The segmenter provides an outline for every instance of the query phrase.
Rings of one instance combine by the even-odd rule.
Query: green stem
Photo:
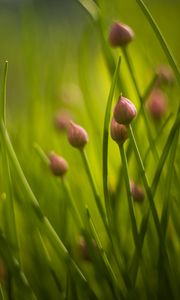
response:
[[[128,203],[129,210],[131,222],[132,228],[133,237],[136,249],[140,257],[141,255],[141,251],[140,247],[138,231],[137,226],[135,214],[134,209],[133,202],[130,185],[130,180],[128,171],[128,167],[127,160],[123,145],[120,145],[119,148],[121,156],[122,161],[124,178],[126,187]]]
[[[91,171],[89,163],[85,150],[81,149],[80,152],[85,168],[89,181],[95,200],[98,210],[102,218],[103,222],[105,226],[106,229],[107,227],[107,221],[103,206],[102,205],[100,197],[97,191],[96,185]]]
[[[73,214],[74,220],[78,227],[82,229],[84,226],[82,219],[76,204],[75,199],[74,200],[68,183],[63,177],[62,180],[61,180],[65,191],[68,197],[71,207],[72,208],[74,213]]]
[[[135,75],[132,64],[130,57],[126,48],[122,48],[124,49],[122,50],[130,73],[135,89],[141,105],[141,109],[145,124],[147,130],[148,138],[151,146],[152,144],[153,146],[153,139],[150,126],[149,123],[144,107],[143,99],[141,95],[137,81]],[[158,153],[156,148],[154,144],[154,151],[152,151],[153,156],[156,161],[158,160]]]

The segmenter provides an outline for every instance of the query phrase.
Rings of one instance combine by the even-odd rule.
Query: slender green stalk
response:
[[[78,209],[76,203],[75,198],[74,200],[68,183],[65,179],[66,178],[62,178],[62,180],[61,180],[65,191],[67,195],[70,202],[71,208],[72,208],[74,213],[73,214],[73,215],[75,222],[80,229],[84,228],[84,224]]]
[[[147,116],[143,105],[143,99],[141,95],[137,81],[135,75],[132,65],[132,63],[130,57],[126,48],[123,48],[123,52],[129,71],[129,72],[131,76],[136,92],[138,97],[141,104],[141,109],[144,120],[145,125],[147,130],[148,138],[151,146],[153,143],[153,139],[152,135],[151,130]],[[156,161],[159,159],[157,150],[154,144],[154,151],[152,151],[153,156]]]
[[[133,202],[130,185],[130,180],[128,171],[128,167],[127,160],[123,145],[120,145],[119,148],[121,156],[122,161],[123,169],[122,169],[124,177],[126,188],[128,202],[129,212],[131,221],[133,237],[136,249],[140,257],[141,255],[141,253],[139,239],[137,225],[134,209]]]
[[[82,150],[80,150],[80,152],[85,168],[87,174],[92,190],[95,200],[98,210],[102,218],[102,220],[106,228],[107,228],[107,222],[106,217],[103,206],[102,205],[100,197],[97,191],[97,189],[92,173],[86,153],[84,149]]]
[[[173,70],[176,75],[177,80],[180,86],[180,71],[175,60],[175,59],[172,54],[158,26],[150,12],[145,4],[142,0],[136,0],[136,1],[146,17],[152,28],[156,36],[159,41],[162,48]]]
[[[61,180],[61,182],[63,186],[65,192],[67,196],[69,201],[70,201],[70,206],[73,210],[73,215],[75,223],[79,225],[78,226],[79,228],[83,228],[83,222],[80,214],[75,201],[71,192],[70,187],[66,179],[62,177]],[[40,146],[36,142],[34,145],[34,148],[43,162],[48,166],[49,166],[49,159],[48,157]]]
[[[117,80],[118,76],[121,59],[121,57],[120,57],[117,64],[112,81],[107,103],[106,108],[104,121],[103,138],[103,150],[102,148],[103,154],[103,168],[102,172],[103,176],[103,184],[104,198],[105,202],[106,210],[107,215],[109,224],[111,224],[112,214],[112,209],[109,195],[108,182],[108,148],[109,130],[110,116],[113,98],[114,93]]]

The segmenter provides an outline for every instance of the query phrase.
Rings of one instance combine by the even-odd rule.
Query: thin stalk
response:
[[[1,300],[5,300],[4,292],[1,284],[0,285],[0,292]]]
[[[141,252],[139,240],[139,236],[138,232],[136,219],[134,209],[133,202],[130,185],[130,180],[129,176],[127,160],[123,145],[120,145],[119,148],[122,161],[123,168],[123,172],[126,188],[127,196],[129,211],[131,222],[133,237],[136,249],[139,256],[141,256]]]
[[[65,191],[68,197],[71,207],[72,208],[74,213],[73,214],[74,220],[76,224],[78,224],[77,226],[82,229],[83,227],[84,229],[84,224],[82,220],[81,216],[77,207],[75,199],[74,200],[68,183],[66,179],[65,181],[65,178],[62,178],[61,181],[63,185]]]
[[[109,130],[110,116],[113,98],[113,97],[118,76],[118,74],[121,60],[120,56],[114,73],[110,90],[106,107],[104,122],[103,137],[103,146],[102,150],[103,154],[103,167],[102,171],[103,181],[103,188],[105,204],[107,216],[109,224],[110,225],[111,225],[112,215],[112,208],[109,194],[108,183],[108,148]]]
[[[146,17],[152,28],[163,50],[169,62],[169,63],[174,71],[175,74],[179,85],[180,85],[180,71],[178,67],[177,63],[173,55],[170,50],[168,45],[159,28],[153,17],[147,7],[142,0],[136,0],[136,1]]]
[[[150,126],[149,127],[149,123],[143,104],[144,104],[143,101],[139,88],[135,75],[132,65],[132,63],[130,57],[126,48],[123,48],[122,50],[128,67],[130,75],[132,79],[135,89],[141,105],[141,109],[145,124],[147,130],[148,138],[151,146],[153,143],[153,139]],[[155,160],[158,160],[158,153],[156,148],[154,144],[154,151],[152,153],[154,157]]]
[[[100,197],[97,191],[97,189],[92,172],[90,168],[90,166],[86,153],[84,149],[83,148],[80,152],[85,168],[89,181],[95,200],[98,210],[102,218],[102,220],[105,226],[106,229],[107,227],[107,221],[103,206],[102,205]]]
[[[61,177],[61,182],[63,186],[65,192],[67,196],[70,203],[70,205],[74,213],[73,215],[75,223],[78,224],[79,229],[84,227],[82,219],[76,204],[76,202],[73,198],[73,196],[71,192],[70,187],[67,181],[64,177]],[[48,157],[41,147],[36,143],[34,144],[34,148],[41,159],[48,167],[49,165],[49,159]]]

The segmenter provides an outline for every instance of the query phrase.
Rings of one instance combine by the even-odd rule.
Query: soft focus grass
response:
[[[179,259],[180,246],[179,237],[180,224],[178,215],[179,203],[179,118],[177,114],[179,103],[179,87],[177,83],[163,88],[168,98],[168,112],[160,124],[155,124],[151,118],[147,117],[152,139],[156,140],[155,147],[151,147],[143,113],[133,122],[130,138],[121,152],[123,161],[128,160],[128,170],[122,168],[122,164],[117,145],[109,138],[108,162],[102,158],[103,129],[108,129],[109,120],[104,124],[105,111],[109,115],[112,106],[121,92],[132,100],[139,112],[141,106],[122,51],[110,48],[107,41],[108,31],[113,20],[121,20],[130,25],[136,33],[136,40],[127,48],[134,67],[133,73],[143,96],[154,75],[156,67],[163,63],[167,64],[167,59],[159,42],[156,38],[152,29],[135,1],[96,1],[100,8],[101,23],[95,20],[76,2],[71,3],[63,15],[61,6],[51,10],[51,15],[45,10],[30,5],[17,7],[13,9],[4,8],[0,11],[1,23],[0,29],[1,43],[0,55],[1,65],[1,104],[5,96],[5,59],[9,60],[9,68],[7,80],[7,127],[12,144],[25,176],[19,176],[18,170],[14,157],[9,157],[1,125],[0,155],[0,254],[9,275],[1,282],[0,299],[168,299],[178,299],[180,293],[178,282],[180,276]],[[89,135],[89,141],[86,150],[96,187],[104,208],[103,195],[103,182],[104,190],[112,209],[109,228],[105,228],[96,206],[92,190],[80,154],[68,144],[66,134],[58,131],[54,125],[54,118],[59,109],[66,109],[72,114],[72,118],[86,129]],[[178,37],[179,20],[178,15],[179,2],[157,2],[146,1],[151,10],[178,62],[180,63]],[[140,241],[133,241],[132,217],[129,213],[124,174],[127,182],[129,178],[142,184],[145,192],[145,202],[141,205],[133,204]],[[65,184],[53,176],[33,145],[39,145],[46,154],[52,149],[67,159],[69,166]],[[33,196],[25,184],[25,177],[37,199],[42,213],[47,216],[58,236],[54,237],[47,227],[38,208],[31,203]],[[84,261],[79,252],[78,239],[84,233],[92,261]],[[74,213],[69,200],[70,193],[86,226],[82,230],[74,219]],[[103,180],[102,169],[107,164],[109,181]],[[137,149],[135,141],[145,166],[145,179]],[[70,256],[64,252],[60,239],[69,251]],[[121,62],[113,78],[120,54]],[[167,22],[170,13],[173,17],[173,23]],[[170,114],[170,118],[163,130],[159,130],[167,120]],[[91,238],[95,239],[98,247],[94,248]],[[106,107],[108,98],[110,104],[107,112]],[[123,78],[123,87],[118,81]],[[149,148],[150,153],[144,161]],[[142,257],[140,251],[143,242]]]

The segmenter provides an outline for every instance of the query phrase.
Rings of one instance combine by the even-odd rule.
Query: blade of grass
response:
[[[120,66],[121,58],[120,56],[114,73],[114,74],[107,102],[106,108],[104,121],[103,136],[103,143],[102,147],[103,159],[103,167],[102,171],[103,183],[103,187],[105,204],[107,216],[109,224],[110,226],[112,219],[112,208],[109,195],[108,182],[108,148],[109,130],[110,116],[113,98],[114,93],[116,85]]]
[[[134,208],[130,185],[130,180],[129,176],[127,160],[123,145],[120,145],[119,147],[122,163],[123,167],[122,170],[124,177],[126,188],[128,204],[129,212],[131,221],[132,231],[135,247],[138,254],[141,258],[141,252],[139,240],[139,236],[138,232],[137,225]]]

